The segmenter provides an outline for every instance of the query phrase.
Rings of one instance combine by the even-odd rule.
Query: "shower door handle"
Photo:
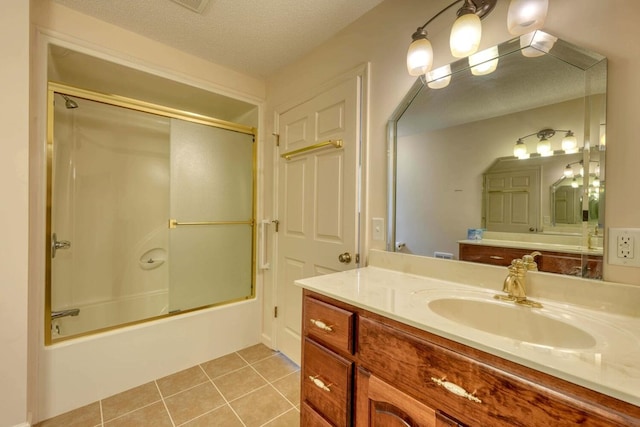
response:
[[[57,250],[64,249],[69,249],[71,246],[71,242],[66,240],[62,240],[58,241],[57,238],[56,233],[53,233],[52,237],[51,248],[51,254],[52,258],[55,258],[56,252]]]

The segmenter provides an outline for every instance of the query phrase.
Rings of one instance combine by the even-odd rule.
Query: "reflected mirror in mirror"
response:
[[[426,76],[419,78],[395,112],[389,124],[390,165],[388,250],[422,255],[506,265],[521,252],[544,251],[538,265],[544,271],[600,278],[603,252],[601,239],[604,223],[606,58],[542,32],[538,31],[497,45],[498,56],[490,59],[497,69],[486,74],[473,71],[467,58],[450,64],[451,74],[430,82]],[[568,166],[572,171],[571,179],[565,175]]]
[[[49,161],[48,227],[50,236],[47,275],[47,320],[50,324],[50,342],[195,309],[254,297],[255,263],[255,129],[200,115],[196,118],[177,110],[132,99],[112,96],[54,83],[49,83]]]

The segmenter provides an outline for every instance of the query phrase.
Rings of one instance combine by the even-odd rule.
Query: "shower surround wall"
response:
[[[52,233],[56,233],[57,239],[71,241],[70,249],[58,249],[52,261],[51,311],[80,308],[80,315],[52,320],[52,337],[67,336],[165,314],[168,310],[168,266],[166,262],[168,243],[170,119],[77,98],[78,108],[68,109],[60,96],[56,95],[53,168]]]

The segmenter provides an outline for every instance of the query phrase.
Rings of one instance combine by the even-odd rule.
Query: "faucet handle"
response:
[[[537,256],[541,256],[541,252],[535,251],[530,254],[526,255],[523,256],[522,261],[524,266],[527,270],[536,271],[537,271],[537,263],[533,259]]]

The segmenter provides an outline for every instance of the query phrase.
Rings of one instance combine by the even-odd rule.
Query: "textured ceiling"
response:
[[[303,56],[381,2],[383,0],[210,0],[201,15],[169,0],[53,0],[57,3],[210,61],[253,76],[265,77]]]

